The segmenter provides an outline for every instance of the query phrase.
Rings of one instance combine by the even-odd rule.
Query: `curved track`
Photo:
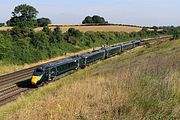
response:
[[[33,88],[30,84],[30,80],[32,73],[36,67],[40,66],[39,65],[26,69],[22,70],[12,73],[6,75],[0,76],[0,106],[1,106],[16,99],[22,93],[31,89],[33,89]],[[154,41],[160,41],[164,39],[168,39],[172,36],[164,36],[166,37],[161,37],[157,38],[149,39],[144,40],[143,45],[154,43]],[[54,60],[53,62],[55,62]]]

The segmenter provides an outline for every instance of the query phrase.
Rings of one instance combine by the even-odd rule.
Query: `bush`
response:
[[[7,59],[8,59],[8,56],[9,58],[12,54],[13,50],[13,41],[11,36],[6,36],[0,33],[0,60]]]

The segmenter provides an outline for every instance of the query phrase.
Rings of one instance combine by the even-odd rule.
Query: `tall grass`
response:
[[[180,42],[178,41],[171,41],[157,45],[148,47],[141,47],[131,51],[89,67],[74,74],[42,88],[26,96],[19,99],[18,101],[25,104],[19,104],[17,108],[16,102],[0,109],[0,113],[6,112],[6,116],[2,116],[6,119],[25,119],[29,120],[34,119],[51,119],[72,120],[76,119],[85,120],[117,120],[124,119],[130,120],[163,119],[180,119],[180,88],[179,90],[180,82],[180,58],[179,54],[180,50]],[[8,106],[15,107],[10,109]],[[26,101],[28,101],[26,106]]]

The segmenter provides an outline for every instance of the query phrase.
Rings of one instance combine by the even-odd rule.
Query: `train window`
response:
[[[37,76],[43,75],[41,74],[44,72],[43,68],[39,67],[41,68],[37,68],[34,72],[34,75]]]

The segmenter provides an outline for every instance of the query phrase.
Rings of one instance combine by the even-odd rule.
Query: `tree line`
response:
[[[0,31],[0,61],[4,61],[9,63],[18,64],[32,63],[36,62],[40,60],[48,59],[69,52],[74,52],[89,48],[92,48],[104,45],[106,44],[109,45],[126,41],[131,40],[138,40],[144,38],[159,36],[161,34],[166,34],[171,33],[169,29],[165,31],[161,32],[155,31],[150,31],[147,29],[143,29],[138,32],[127,33],[123,32],[87,32],[83,33],[76,29],[71,28],[66,32],[62,34],[60,27],[56,27],[56,28],[52,30],[47,26],[47,21],[43,18],[40,20],[36,19],[36,15],[39,14],[37,10],[31,6],[24,4],[23,5],[17,6],[12,13],[12,17],[8,22],[14,26],[11,30],[5,31]],[[42,31],[36,32],[35,33],[34,28],[39,21],[43,27]],[[41,20],[46,22],[41,22]]]

